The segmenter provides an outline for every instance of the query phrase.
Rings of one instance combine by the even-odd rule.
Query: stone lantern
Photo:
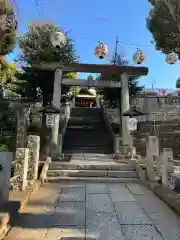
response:
[[[51,103],[49,104],[40,110],[39,112],[44,113],[46,116],[46,125],[48,128],[52,128],[54,125],[54,119],[57,114],[60,114],[60,109],[57,108]]]

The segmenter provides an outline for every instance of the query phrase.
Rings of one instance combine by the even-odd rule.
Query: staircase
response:
[[[90,153],[113,153],[113,144],[111,136],[109,134],[102,117],[101,116],[101,110],[97,108],[73,108],[72,111],[70,119],[67,128],[64,140],[63,149],[63,153]]]
[[[73,156],[70,162],[61,162],[55,161],[50,164],[49,169],[47,173],[46,181],[50,182],[65,181],[75,181],[73,180],[92,182],[130,182],[134,182],[138,183],[140,181],[137,176],[135,165],[133,162],[122,161],[121,163],[118,163],[113,160],[111,156],[106,155],[106,160],[103,160],[103,157],[100,157],[95,160],[95,157],[91,156],[86,158],[86,153],[83,158],[81,154],[73,159]]]
[[[121,163],[117,163],[112,157],[113,149],[113,142],[109,133],[101,116],[101,109],[85,108],[76,108],[72,110],[70,119],[67,128],[64,140],[63,153],[72,155],[72,156],[69,162],[62,162],[55,160],[50,163],[46,178],[46,181],[50,182],[65,181],[73,181],[102,182],[137,182],[141,181],[138,179],[134,162],[127,160],[127,161],[122,159]]]

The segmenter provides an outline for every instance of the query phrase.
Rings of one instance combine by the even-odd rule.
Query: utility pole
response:
[[[116,37],[115,50],[113,64],[115,65],[117,62],[117,58],[118,44],[118,36]]]

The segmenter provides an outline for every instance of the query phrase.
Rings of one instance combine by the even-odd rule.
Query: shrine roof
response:
[[[128,75],[135,76],[140,76],[147,75],[148,73],[148,69],[147,67],[127,66],[121,66],[110,64],[88,64],[84,63],[70,64],[61,64],[58,62],[52,62],[48,63],[34,64],[33,67],[39,70],[53,71],[57,69],[57,68],[61,68],[63,71],[68,72],[79,72],[98,73],[105,73],[116,74],[120,75],[124,73],[127,73]]]

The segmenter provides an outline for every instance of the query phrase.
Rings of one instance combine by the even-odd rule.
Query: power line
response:
[[[36,7],[37,13],[41,16],[42,16],[42,12],[40,12],[39,5],[38,1],[36,0],[34,0],[35,5]]]
[[[149,44],[132,43],[129,43],[121,41],[118,40],[117,46],[122,47],[136,47],[136,48],[138,47],[142,48],[147,47],[153,47],[153,43]],[[34,0],[35,5],[38,15],[42,16],[42,11],[40,11],[40,6],[38,0]],[[87,40],[98,43],[98,40],[92,39],[88,37],[82,37],[82,39]],[[97,20],[103,22],[101,21],[108,20],[108,18],[100,17],[98,18],[94,18],[94,20]],[[64,11],[69,11],[69,9],[65,7],[66,8],[61,8],[57,10]],[[17,0],[12,0],[15,2],[16,6],[17,10],[18,8],[16,1]],[[152,41],[150,40],[150,42],[154,42]]]

